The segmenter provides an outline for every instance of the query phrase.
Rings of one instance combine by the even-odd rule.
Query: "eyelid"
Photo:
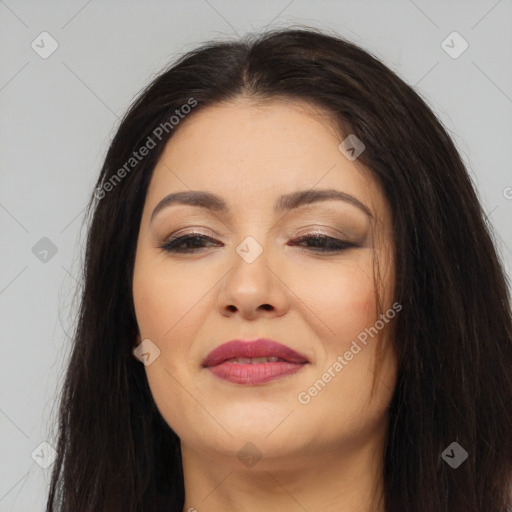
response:
[[[165,240],[168,240],[188,235],[202,235],[210,237],[214,237],[218,236],[211,231],[205,228],[189,226],[189,227],[178,230],[164,237]]]
[[[348,232],[337,229],[331,226],[322,226],[318,224],[312,224],[302,228],[298,231],[292,230],[286,233],[286,237],[300,237],[304,235],[322,235],[339,239],[346,242],[357,243],[361,243],[366,239],[366,234],[360,234],[354,234],[350,235]]]
[[[317,223],[300,227],[298,231],[291,225],[279,238],[288,239],[298,237],[305,235],[316,234],[340,238],[347,241],[358,242],[359,236],[351,235],[347,232],[330,226],[321,225]],[[162,240],[166,241],[177,238],[181,236],[192,235],[202,235],[218,239],[223,236],[208,228],[197,226],[187,226],[162,237]]]
[[[320,228],[316,225],[308,227],[305,227],[297,232],[289,233],[284,234],[284,238],[297,238],[306,235],[323,235],[337,238],[341,236],[344,240],[350,238],[348,235],[334,228],[329,228],[335,232],[333,233],[328,231],[326,227]],[[166,241],[189,235],[203,235],[209,237],[217,238],[221,236],[205,228],[189,226],[189,227],[178,230],[162,238]]]

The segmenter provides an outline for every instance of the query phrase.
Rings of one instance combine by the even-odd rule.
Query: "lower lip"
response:
[[[208,368],[214,375],[224,380],[234,383],[248,385],[260,384],[289,375],[291,375],[299,371],[306,365],[286,362],[273,362],[250,364],[252,363],[242,364],[225,362]]]

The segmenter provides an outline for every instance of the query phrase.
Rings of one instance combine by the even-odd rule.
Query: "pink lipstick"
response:
[[[302,369],[309,361],[305,356],[284,345],[272,340],[260,338],[252,341],[242,340],[233,340],[221,345],[209,353],[201,365],[206,368],[219,378],[233,383],[249,385],[261,384],[284,376],[293,374]]]

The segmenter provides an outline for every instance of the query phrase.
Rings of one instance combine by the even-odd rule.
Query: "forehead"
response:
[[[184,120],[168,142],[162,155],[155,168],[148,192],[147,202],[154,206],[162,197],[171,192],[189,190],[207,190],[224,197],[228,202],[243,208],[251,200],[271,203],[279,195],[299,190],[318,188],[333,188],[358,197],[367,204],[382,201],[379,190],[369,172],[356,161],[350,161],[339,151],[338,146],[344,137],[329,114],[306,103],[286,100],[258,102],[242,98],[226,103],[210,106],[194,113]]]

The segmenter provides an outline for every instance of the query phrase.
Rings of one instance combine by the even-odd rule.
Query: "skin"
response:
[[[184,511],[340,511],[361,512],[385,510],[376,502],[382,490],[382,462],[388,422],[387,410],[396,384],[396,356],[386,330],[381,330],[336,374],[307,404],[299,402],[298,394],[308,390],[349,348],[359,334],[378,320],[374,278],[374,249],[378,255],[384,309],[392,308],[395,273],[390,209],[376,182],[357,160],[350,162],[337,147],[344,138],[326,113],[300,102],[281,100],[258,102],[242,97],[193,113],[183,120],[165,148],[151,179],[141,221],[133,279],[133,297],[139,331],[136,344],[148,338],[161,352],[145,369],[152,394],[164,419],[181,439],[186,496]],[[282,343],[307,356],[310,362],[296,374],[251,386],[222,381],[200,365],[209,352],[230,339],[266,337]],[[273,205],[278,196],[295,191],[330,188],[350,194],[368,207],[374,218],[348,202],[336,200],[321,201],[274,216]],[[161,210],[151,222],[152,209],[169,193],[198,189],[218,194],[229,204],[230,215],[188,205],[172,205]],[[169,238],[199,231],[214,240],[189,254],[171,253],[158,247]],[[330,253],[317,252],[308,242],[293,243],[300,236],[313,232],[355,243],[361,246]],[[256,239],[264,252],[249,264],[235,250],[248,235]],[[250,466],[237,456],[250,441],[262,457]],[[371,391],[378,346],[383,357],[373,396]]]

